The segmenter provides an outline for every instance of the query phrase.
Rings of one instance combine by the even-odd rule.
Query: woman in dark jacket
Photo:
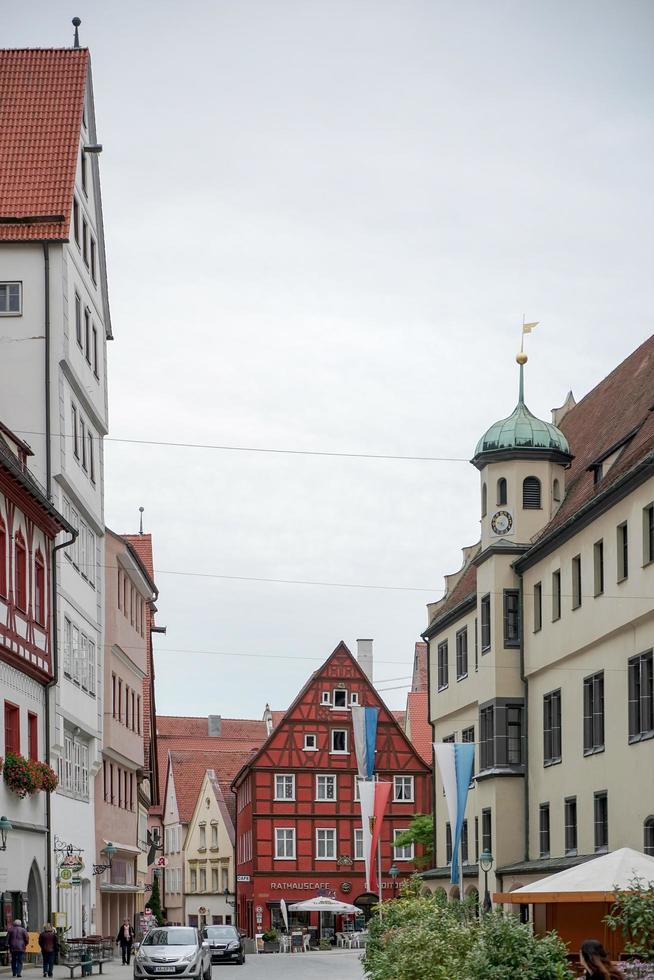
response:
[[[56,933],[50,923],[46,923],[38,938],[39,945],[41,949],[43,960],[43,977],[53,977],[53,972],[54,961],[58,950],[58,938]]]
[[[586,980],[624,980],[622,971],[610,960],[606,951],[600,942],[596,940],[587,940],[581,945],[580,956],[581,962],[586,971]]]
[[[125,919],[120,929],[116,938],[116,944],[119,944],[121,948],[122,960],[123,964],[129,965],[134,937],[134,931],[131,926],[128,919]]]

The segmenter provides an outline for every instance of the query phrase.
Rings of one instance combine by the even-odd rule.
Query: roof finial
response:
[[[139,534],[143,536],[143,517],[144,507],[140,505],[139,509],[140,515],[140,523]]]
[[[521,340],[521,347],[519,352],[516,356],[516,360],[520,367],[519,394],[519,404],[524,404],[524,365],[528,362],[528,357],[524,350],[524,338],[525,334],[529,333],[538,325],[539,321],[528,323],[525,322],[525,316],[523,313],[523,320]]]
[[[78,29],[81,24],[81,20],[77,15],[72,19],[72,23],[75,29],[74,34],[74,39],[73,48],[80,48],[79,37]]]

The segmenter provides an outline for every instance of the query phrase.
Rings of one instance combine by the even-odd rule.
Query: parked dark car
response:
[[[242,938],[239,932],[233,925],[215,925],[206,927],[203,933],[203,938],[208,942],[210,950],[212,963],[236,961],[240,965],[245,963],[245,952]]]

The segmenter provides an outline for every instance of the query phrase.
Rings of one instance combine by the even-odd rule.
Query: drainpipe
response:
[[[46,465],[46,488],[48,500],[52,498],[52,485],[51,433],[50,376],[50,268],[49,245],[45,242],[43,246],[44,260],[44,324],[45,346],[44,364],[45,400],[45,427],[46,445],[45,449]]]
[[[528,686],[525,671],[524,636],[524,581],[521,573],[517,572],[519,579],[519,612],[520,634],[520,678],[523,685],[524,695],[524,730],[525,734],[524,743],[524,750],[525,758],[524,762],[525,770],[524,814],[525,824],[524,857],[525,861],[529,860],[530,841],[529,802],[529,740],[528,736],[529,710]]]
[[[50,733],[50,691],[58,682],[58,628],[57,605],[57,565],[56,552],[73,544],[78,535],[78,531],[73,531],[70,538],[52,547],[52,559],[51,620],[52,677],[45,686],[45,756],[50,765],[51,738]],[[47,892],[48,915],[47,920],[52,922],[52,831],[51,794],[47,793],[46,799],[47,854],[46,859],[46,870],[48,883]]]

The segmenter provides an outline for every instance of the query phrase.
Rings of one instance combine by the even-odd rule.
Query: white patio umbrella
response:
[[[317,896],[315,897],[289,906],[289,911],[309,911],[330,912],[336,914],[356,914],[361,911],[357,906],[336,900],[326,896]]]
[[[285,926],[287,933],[289,928],[288,917],[288,913],[286,903],[284,899],[281,899],[280,903],[280,907],[282,916]]]
[[[289,906],[289,911],[307,911],[305,912],[317,911],[322,914],[324,912],[329,912],[333,914],[357,914],[361,910],[356,906],[330,898],[326,896],[317,896],[315,897]],[[320,933],[322,936],[322,927]],[[322,921],[320,914],[320,922]]]

